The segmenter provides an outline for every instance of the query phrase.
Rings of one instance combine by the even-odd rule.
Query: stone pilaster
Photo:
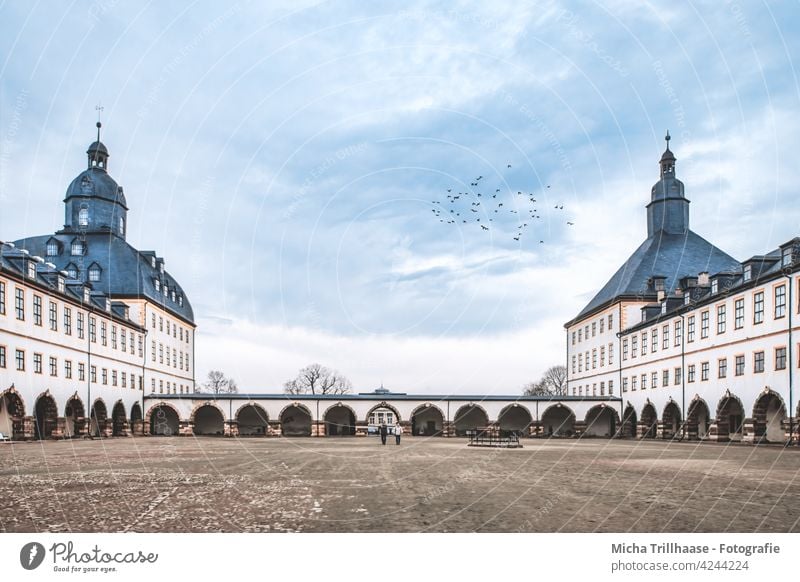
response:
[[[239,437],[239,432],[238,421],[234,420],[230,421],[225,421],[224,426],[224,436],[231,437]]]
[[[326,436],[325,432],[325,425],[324,421],[313,421],[311,427],[311,437],[322,437]]]
[[[267,432],[268,436],[280,437],[282,434],[282,430],[280,421],[270,420],[268,424]]]
[[[745,418],[743,422],[742,433],[742,442],[755,444],[761,441],[763,436],[758,434],[756,423],[754,418]]]

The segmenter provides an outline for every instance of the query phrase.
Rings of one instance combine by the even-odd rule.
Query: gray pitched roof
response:
[[[122,298],[137,298],[144,297],[189,322],[194,323],[192,307],[185,293],[175,279],[168,272],[161,273],[158,267],[153,268],[149,257],[137,250],[120,237],[110,233],[89,233],[85,235],[86,250],[82,257],[70,256],[70,243],[75,237],[75,233],[57,233],[53,235],[45,235],[25,238],[14,243],[18,249],[27,249],[30,254],[44,257],[63,271],[70,262],[82,267],[78,277],[86,280],[89,266],[96,262],[102,269],[100,280],[91,284],[93,289],[107,295],[113,299]],[[47,241],[54,237],[61,241],[63,251],[57,256],[47,256],[46,249]],[[171,292],[167,297],[163,293],[164,284],[183,298],[183,305],[171,299]],[[162,291],[155,291],[155,280],[159,280]]]
[[[655,291],[650,282],[652,276],[665,276],[665,291],[669,294],[674,292],[681,277],[694,276],[701,272],[713,274],[723,271],[739,272],[742,268],[738,261],[689,229],[683,234],[669,234],[659,231],[644,241],[595,296],[574,319],[567,323],[567,326],[589,314],[606,306],[621,297],[640,297],[647,300],[655,295]]]

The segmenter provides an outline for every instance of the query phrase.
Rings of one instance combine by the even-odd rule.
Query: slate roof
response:
[[[701,271],[713,274],[725,271],[736,272],[742,271],[740,263],[732,257],[692,231],[688,230],[683,234],[667,234],[661,230],[645,240],[577,316],[565,325],[565,327],[597,310],[604,308],[619,298],[628,297],[638,297],[644,300],[655,299],[656,292],[649,279],[654,276],[665,276],[665,290],[667,294],[673,294],[681,278],[687,276],[697,276]]]
[[[113,178],[109,175],[105,169],[93,167],[85,170],[79,174],[70,184],[67,188],[64,201],[66,202],[70,197],[79,197],[90,198],[94,197],[120,203],[127,211],[127,206],[123,190]]]
[[[43,235],[18,240],[14,243],[17,248],[27,250],[30,254],[39,256],[56,265],[59,270],[65,270],[71,262],[80,268],[79,278],[87,280],[89,266],[96,262],[102,269],[99,281],[90,283],[93,289],[114,299],[137,298],[145,298],[190,323],[194,323],[193,311],[190,303],[182,288],[168,272],[161,273],[159,266],[160,258],[156,263],[156,267],[151,266],[154,253],[147,251],[141,253],[117,235],[110,233],[88,233],[84,235],[86,249],[84,256],[72,256],[70,252],[72,240],[76,237],[75,233],[60,232],[53,235]],[[47,241],[54,237],[62,243],[59,256],[47,256]],[[159,280],[161,291],[155,291],[155,280]],[[162,291],[165,284],[169,288],[169,293],[166,297]],[[171,290],[176,291],[176,301],[172,301]],[[178,296],[182,296],[182,306],[177,300]]]

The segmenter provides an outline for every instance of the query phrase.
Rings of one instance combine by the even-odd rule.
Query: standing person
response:
[[[387,436],[388,432],[387,425],[384,423],[382,423],[379,428],[382,445],[386,445]]]
[[[401,426],[398,421],[394,428],[394,432],[396,439],[396,445],[400,445],[401,437],[403,430]]]

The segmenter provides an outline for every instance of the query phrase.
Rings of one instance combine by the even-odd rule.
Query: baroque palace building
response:
[[[667,147],[660,161],[660,179],[652,188],[647,211],[647,238],[576,317],[566,323],[568,388],[569,395],[617,395],[622,398],[619,435],[642,438],[681,438],[719,441],[782,442],[795,436],[794,371],[800,361],[800,344],[794,344],[800,305],[800,239],[794,238],[778,248],[740,263],[689,229],[689,201],[684,195],[684,184],[676,178],[675,161],[667,135]]]
[[[87,149],[88,167],[74,179],[66,190],[64,228],[53,234],[0,243],[0,432],[14,439],[125,435],[144,432],[144,398],[147,393],[182,394],[194,392],[194,319],[191,305],[182,288],[165,269],[165,260],[152,251],[138,251],[126,241],[128,207],[123,190],[108,173],[109,152],[100,139],[98,122],[98,137]]]

